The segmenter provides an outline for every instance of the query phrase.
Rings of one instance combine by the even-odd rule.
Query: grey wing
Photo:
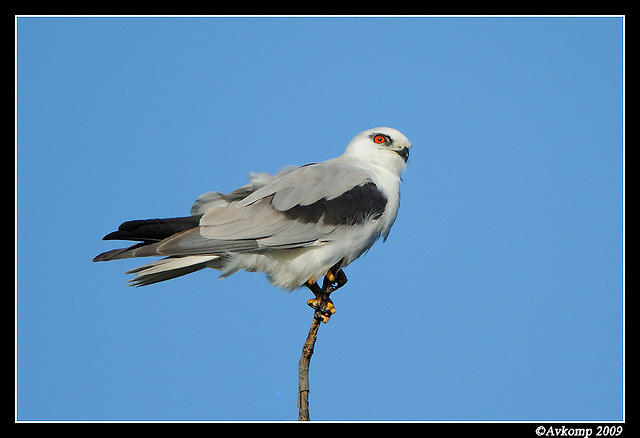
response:
[[[247,195],[225,205],[213,206],[205,211],[199,223],[199,227],[179,233],[161,242],[156,249],[158,254],[174,255],[219,253],[223,251],[256,252],[272,249],[289,249],[313,245],[320,241],[332,240],[332,234],[338,227],[358,223],[369,217],[378,218],[384,210],[386,199],[364,171],[337,163],[325,162],[292,169],[279,174]]]
[[[297,205],[307,206],[321,199],[331,200],[343,194],[351,188],[365,183],[370,180],[370,175],[364,171],[334,160],[330,160],[321,163],[317,163],[293,169],[277,175],[272,181],[259,188],[238,203],[243,207],[273,194],[272,206],[279,211],[285,211]]]
[[[295,168],[294,165],[284,169],[277,175],[273,175],[263,172],[257,173],[252,171],[249,175],[249,183],[238,188],[229,193],[225,194],[216,191],[212,191],[201,194],[192,206],[190,212],[192,216],[202,215],[208,210],[215,207],[226,207],[232,202],[240,200],[244,198],[272,181],[279,175]]]

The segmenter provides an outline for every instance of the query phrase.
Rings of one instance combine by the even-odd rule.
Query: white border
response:
[[[294,420],[254,421],[200,420],[17,420],[18,357],[17,352],[18,329],[17,278],[17,162],[17,111],[18,19],[23,18],[622,18],[622,272],[622,294],[623,298],[622,309],[622,369],[623,373],[622,404],[622,420],[566,420],[438,420],[392,421],[388,420],[372,421],[310,421],[313,423],[508,423],[538,424],[542,423],[565,424],[623,424],[626,417],[626,378],[625,343],[626,337],[625,306],[626,301],[625,290],[625,157],[626,134],[625,67],[626,40],[625,15],[490,15],[320,15],[164,15],[91,15],[14,15],[14,108],[15,112],[14,135],[15,160],[14,165],[14,206],[15,210],[14,235],[14,282],[15,286],[14,309],[14,367],[14,422],[19,423],[302,423]]]

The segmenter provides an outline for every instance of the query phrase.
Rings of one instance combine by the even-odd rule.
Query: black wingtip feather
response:
[[[198,227],[201,215],[196,216],[178,217],[173,218],[134,220],[124,222],[119,226],[117,231],[112,232],[104,236],[102,240],[128,240],[146,242],[156,242],[171,236],[176,233],[193,228]]]

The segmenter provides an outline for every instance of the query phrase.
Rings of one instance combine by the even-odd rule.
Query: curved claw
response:
[[[315,317],[325,323],[327,323],[332,314],[336,312],[335,306],[328,295],[346,284],[347,280],[346,276],[342,270],[337,265],[327,271],[324,277],[322,287],[318,286],[315,278],[311,278],[304,284],[314,293],[315,298],[307,300],[307,304],[315,310]]]
[[[317,310],[323,313],[334,314],[336,310],[335,311],[335,306],[332,301],[328,298],[324,307],[320,307],[322,301],[321,297],[317,297],[312,299],[307,300],[307,304],[315,310]]]

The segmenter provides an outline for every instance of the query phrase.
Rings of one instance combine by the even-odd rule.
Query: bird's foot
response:
[[[342,269],[335,269],[335,267],[327,272],[324,279],[323,285],[323,289],[328,290],[332,292],[342,287],[347,283],[347,277]],[[334,273],[333,271],[337,271]]]
[[[315,310],[315,316],[324,323],[328,322],[332,314],[336,311],[335,306],[329,296],[333,292],[346,284],[347,280],[346,276],[342,270],[336,265],[327,272],[323,279],[322,288],[318,285],[315,278],[311,278],[306,282],[306,286],[313,292],[315,298],[307,300],[307,304]]]
[[[329,296],[331,290],[326,287],[326,279],[322,289],[321,289],[316,282],[314,278],[311,278],[305,285],[312,291],[315,296],[315,298],[307,300],[307,304],[315,310],[315,317],[319,319],[324,323],[328,322],[332,314],[336,313],[335,306]]]
[[[308,305],[315,310],[324,323],[328,323],[330,316],[336,312],[335,307],[332,300],[327,296],[324,300],[322,296],[316,296],[316,297],[307,301]]]

